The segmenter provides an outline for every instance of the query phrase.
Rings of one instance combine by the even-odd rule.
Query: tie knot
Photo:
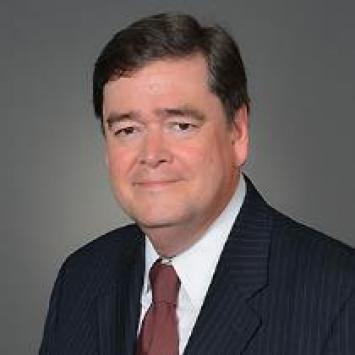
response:
[[[161,263],[159,259],[152,267],[149,274],[152,290],[153,304],[162,303],[167,303],[177,305],[177,297],[179,289],[180,284],[179,279],[174,269],[171,265]]]

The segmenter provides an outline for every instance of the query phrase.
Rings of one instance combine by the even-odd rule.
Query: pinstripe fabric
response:
[[[144,263],[144,238],[140,231],[134,226],[126,226],[118,232],[114,231],[86,245],[68,258],[59,272],[52,294],[42,342],[39,354],[62,355],[82,355],[100,354],[104,355],[125,354],[133,354],[140,308],[140,291],[143,283]]]
[[[265,203],[247,178],[247,193],[245,201],[223,251],[199,316],[185,351],[185,355],[198,354],[288,355],[355,355],[355,258],[353,249],[293,221],[275,211]],[[67,259],[60,271],[52,294],[40,354],[61,355],[101,354],[108,355],[126,354],[133,355],[138,323],[140,295],[143,280],[144,264],[144,238],[137,227],[129,226],[114,231],[82,248]]]

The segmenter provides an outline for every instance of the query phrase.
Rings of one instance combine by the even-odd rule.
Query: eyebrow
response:
[[[124,113],[115,113],[117,112],[112,113],[108,116],[106,120],[108,128],[111,129],[114,123],[121,122],[119,121],[131,120],[136,118],[140,115],[136,112],[132,111]]]
[[[159,116],[164,118],[168,118],[174,116],[186,117],[187,116],[194,118],[199,121],[204,121],[205,119],[205,115],[199,110],[192,107],[186,106],[181,106],[183,107],[169,108],[160,108],[155,110],[154,113]]]
[[[199,121],[205,121],[205,115],[199,110],[192,107],[186,106],[181,107],[161,108],[154,110],[154,113],[158,116],[163,118],[167,118],[175,116],[185,117],[189,116]],[[106,120],[107,125],[110,130],[115,123],[127,120],[139,119],[140,114],[136,111],[128,111],[130,112],[120,113],[114,112],[109,115]]]

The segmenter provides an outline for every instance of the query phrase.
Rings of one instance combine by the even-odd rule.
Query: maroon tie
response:
[[[171,265],[163,264],[159,260],[153,264],[149,274],[152,291],[152,303],[149,308],[144,317],[137,343],[137,350],[136,355],[178,355],[178,336],[176,312],[177,299],[180,283],[175,271]]]

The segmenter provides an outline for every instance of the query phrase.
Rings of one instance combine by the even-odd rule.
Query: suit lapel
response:
[[[251,341],[261,325],[262,319],[253,306],[258,294],[267,285],[267,271],[271,224],[270,210],[247,178],[247,194],[241,210],[224,248],[201,311],[185,350],[185,354],[241,354]],[[98,320],[100,355],[115,355],[119,354],[133,355],[140,309],[140,300],[144,271],[144,239],[141,233],[136,241],[128,245],[117,270],[117,282],[113,283],[104,294],[98,297]],[[130,235],[126,238],[135,238]]]
[[[143,283],[145,263],[144,248],[144,242],[142,242],[137,249],[137,251],[132,259],[127,263],[127,267],[125,272],[127,276],[127,284],[122,283],[120,288],[121,296],[120,308],[118,313],[119,323],[117,330],[121,330],[120,344],[118,354],[130,355],[134,354],[137,335],[137,329],[140,315],[141,293]],[[141,240],[144,241],[143,234]]]
[[[247,194],[241,210],[227,241],[218,264],[209,290],[185,351],[185,354],[220,354],[241,354],[261,326],[261,318],[257,313],[253,305],[257,295],[267,285],[267,272],[270,238],[271,220],[269,208],[247,178]]]
[[[116,288],[112,286],[112,289],[104,295],[98,298],[98,321],[99,353],[101,355],[112,355],[117,353],[118,344],[117,329],[118,320],[117,316],[119,313],[118,294]]]
[[[140,300],[144,271],[144,239],[141,234],[132,248],[129,246],[125,251],[124,260],[121,260],[117,271],[117,282],[113,284],[103,295],[98,298],[98,319],[99,333],[100,355],[116,355],[120,354],[129,355],[133,354],[136,340],[137,328],[140,312]],[[135,238],[132,236],[127,236],[127,238]]]

